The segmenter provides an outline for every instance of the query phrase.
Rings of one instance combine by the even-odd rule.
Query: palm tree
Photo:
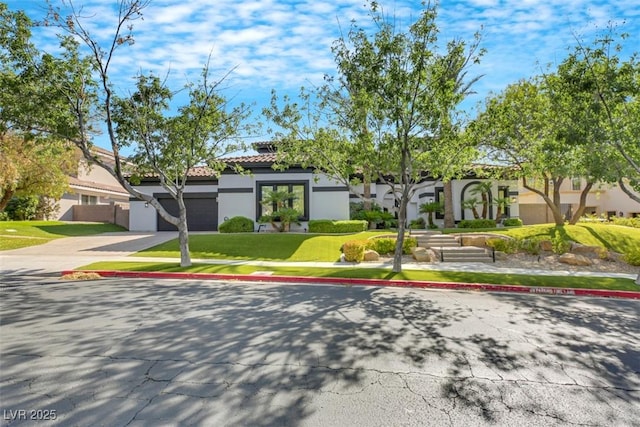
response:
[[[419,211],[421,213],[426,213],[428,216],[428,228],[432,229],[437,228],[433,221],[433,213],[437,212],[441,212],[443,208],[443,203],[437,202],[432,202],[421,204]]]
[[[291,223],[293,222],[297,222],[301,212],[288,207],[288,201],[296,199],[296,195],[287,191],[269,191],[261,202],[266,207],[275,205],[275,209],[271,214],[263,215],[259,220],[259,222],[270,222],[273,228],[279,231],[279,232],[288,231]],[[281,225],[275,223],[279,221]]]
[[[489,195],[491,192],[492,184],[491,180],[478,183],[472,190],[471,188],[470,194],[475,195],[479,194],[481,196],[483,209],[482,210],[482,218],[486,219],[488,215],[489,201]]]
[[[511,202],[510,198],[506,197],[497,197],[494,201],[493,203],[497,206],[496,216],[496,220],[499,221],[502,215],[503,211],[506,212],[506,208],[509,206]]]
[[[464,200],[462,204],[463,208],[472,210],[473,216],[474,214],[474,219],[479,219],[480,217],[477,211],[476,207],[479,203],[478,199],[473,198],[475,199],[470,199]]]

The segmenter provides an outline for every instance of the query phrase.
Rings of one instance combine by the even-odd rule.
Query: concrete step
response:
[[[450,235],[438,234],[437,235],[425,236],[421,236],[417,238],[418,246],[423,247],[429,248],[448,247],[459,247],[460,244],[456,237]]]
[[[433,248],[438,258],[444,262],[493,262],[493,258],[492,253],[484,248],[471,246],[466,246],[462,247],[451,247]]]

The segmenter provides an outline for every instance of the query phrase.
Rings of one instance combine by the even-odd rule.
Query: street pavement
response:
[[[62,282],[51,277],[0,288],[0,425],[113,426],[501,426],[639,426],[640,414],[640,301],[627,300],[390,288],[265,284],[234,282],[106,279],[82,282]]]

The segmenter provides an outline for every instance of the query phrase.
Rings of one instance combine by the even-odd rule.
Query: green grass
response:
[[[488,273],[437,271],[427,271],[405,270],[400,273],[393,273],[389,269],[367,268],[319,268],[297,267],[271,267],[244,265],[224,265],[196,264],[187,268],[183,268],[174,263],[128,262],[97,262],[77,269],[80,270],[101,270],[159,272],[178,272],[201,273],[234,274],[250,274],[256,271],[271,271],[275,275],[313,277],[353,278],[374,279],[428,281],[496,284],[530,286],[618,290],[637,291],[638,288],[631,279],[611,278],[544,276]]]
[[[556,230],[565,238],[584,245],[599,246],[620,253],[626,253],[636,248],[640,247],[640,229],[610,224],[588,223],[580,224],[573,225],[556,226],[552,224],[544,224],[527,226],[505,229],[494,229],[492,232],[523,239],[535,237],[552,239]]]
[[[65,237],[93,235],[106,232],[119,231],[127,231],[123,228],[114,224],[94,223],[69,223],[58,221],[4,221],[0,223],[0,250],[8,250],[43,244],[51,240]]]
[[[380,232],[366,232],[344,235],[299,234],[287,233],[249,233],[227,234],[200,234],[190,236],[189,241],[190,254],[193,258],[214,259],[247,260],[300,261],[336,261],[340,255],[339,247],[345,242],[351,240],[363,240],[376,235],[389,233],[382,231]],[[180,257],[179,240],[175,239],[137,253],[132,256],[167,257]]]

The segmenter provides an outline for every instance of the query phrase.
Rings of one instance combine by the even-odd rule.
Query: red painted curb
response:
[[[129,271],[76,270],[61,271],[62,276],[79,272],[90,273],[96,273],[103,277],[170,279],[228,280],[233,280],[257,282],[295,283],[353,285],[360,286],[384,286],[443,289],[450,289],[537,294],[584,296],[591,296],[615,298],[640,299],[640,291],[624,291],[575,288],[533,287],[514,285],[503,285],[476,283],[441,282],[396,280],[348,278],[310,277],[302,276],[281,276],[275,275],[269,276],[202,273],[141,272]]]

